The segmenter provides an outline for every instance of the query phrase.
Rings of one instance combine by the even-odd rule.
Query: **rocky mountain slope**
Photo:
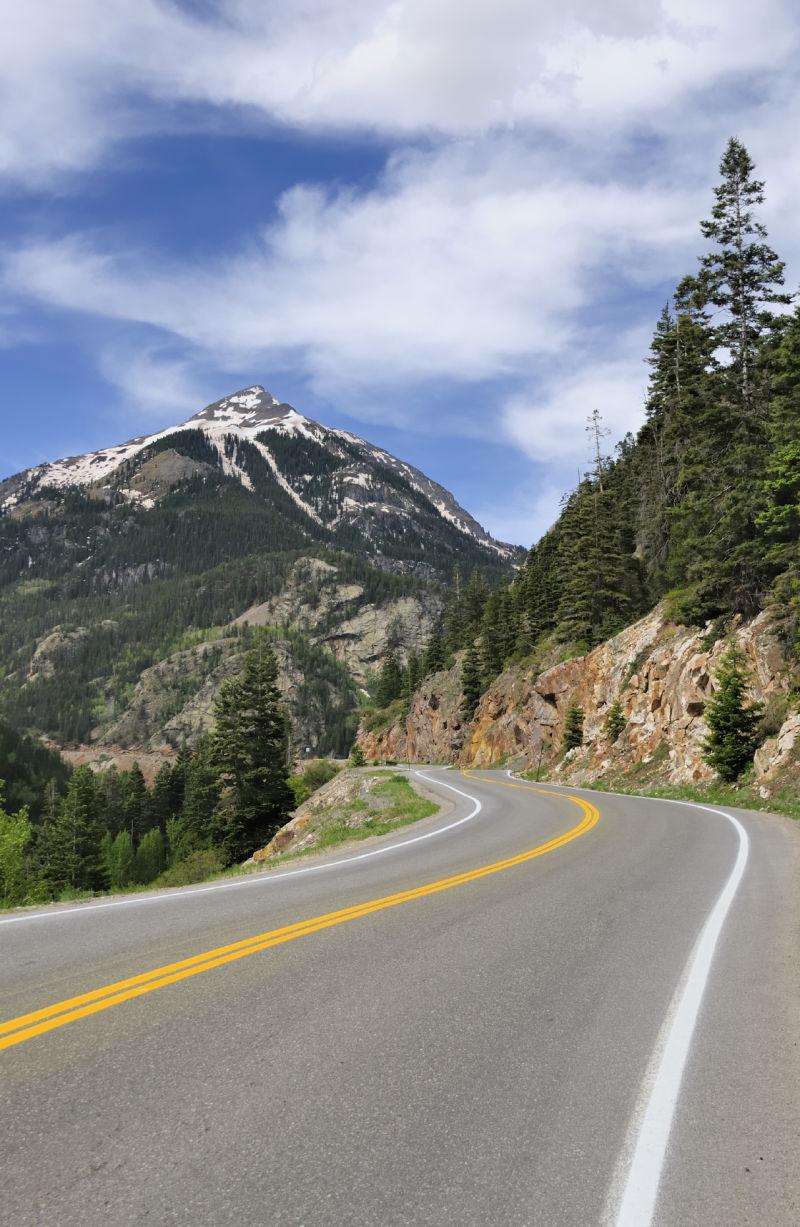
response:
[[[266,494],[274,484],[293,502],[300,513],[299,520],[343,537],[343,543],[360,534],[362,548],[379,556],[385,535],[396,532],[403,538],[418,537],[421,514],[502,558],[513,558],[515,548],[495,541],[456,501],[451,493],[417,469],[349,432],[325,427],[280,401],[258,384],[215,402],[181,424],[110,448],[41,465],[0,482],[0,511],[18,518],[47,493],[79,487],[102,499],[118,498],[148,509],[182,483],[219,470],[250,492]]]
[[[486,767],[501,764],[544,769],[552,781],[577,784],[596,781],[702,783],[714,778],[701,753],[706,731],[704,714],[725,644],[713,624],[699,630],[672,624],[661,606],[588,654],[560,662],[543,671],[535,663],[505,669],[484,694],[470,723],[461,717],[460,663],[427,679],[413,697],[408,715],[386,727],[362,725],[358,739],[368,759],[454,762],[461,766]],[[800,776],[800,718],[791,701],[791,680],[784,649],[768,611],[748,622],[737,621],[732,632],[745,653],[752,680],[752,695],[765,704],[763,743],[755,756],[755,782],[764,798]],[[561,747],[567,708],[575,701],[585,712],[584,746],[565,755]],[[609,708],[619,698],[626,726],[615,743],[609,740],[604,727]]]
[[[0,711],[18,728],[38,733],[59,745],[94,746],[101,753],[137,750],[151,753],[192,740],[207,727],[221,680],[237,669],[257,627],[266,629],[276,645],[296,742],[319,753],[345,753],[353,732],[359,696],[391,647],[401,659],[421,647],[442,607],[442,587],[456,562],[466,571],[478,564],[490,576],[510,575],[516,550],[492,539],[446,490],[411,466],[349,433],[324,427],[255,386],[211,404],[185,423],[93,453],[42,465],[0,482]]]

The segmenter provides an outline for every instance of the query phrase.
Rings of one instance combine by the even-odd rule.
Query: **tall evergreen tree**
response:
[[[213,744],[210,737],[205,736],[198,739],[185,769],[183,802],[180,816],[185,828],[183,848],[191,850],[205,848],[211,843],[214,826],[214,818],[220,799],[220,787],[219,774],[214,758]]]
[[[774,572],[787,568],[796,571],[800,562],[800,311],[796,311],[786,326],[771,358],[772,380],[772,394],[768,427],[770,446],[770,453],[763,485],[762,508],[758,518],[758,526],[768,543],[768,557]]]
[[[120,786],[122,811],[124,825],[131,835],[132,842],[137,843],[149,825],[148,820],[149,799],[145,779],[137,762],[127,771],[121,772],[119,782]]]
[[[708,301],[725,313],[715,327],[716,340],[730,351],[732,361],[730,370],[735,379],[742,404],[749,409],[758,395],[758,352],[762,336],[773,326],[774,316],[767,305],[789,302],[789,297],[778,288],[784,284],[784,264],[768,244],[766,227],[756,217],[755,209],[764,202],[764,183],[754,178],[754,165],[745,147],[735,138],[731,138],[720,162],[721,182],[715,190],[715,201],[709,219],[701,223],[701,231],[715,246],[702,258],[700,275]]]
[[[478,634],[484,607],[489,596],[489,590],[481,569],[476,567],[472,571],[464,592],[463,609],[464,635],[473,638]]]
[[[705,718],[709,733],[704,745],[704,756],[724,782],[734,782],[752,760],[757,743],[757,727],[763,710],[760,704],[747,701],[748,678],[744,655],[733,640],[720,664],[716,680],[717,688],[706,709]]]
[[[260,637],[258,644],[246,657],[241,673],[223,682],[214,710],[213,756],[221,776],[222,791],[217,813],[217,839],[231,859],[245,858],[264,844],[285,821],[295,802],[288,780],[288,721],[281,694],[277,686],[278,666],[274,653],[264,637]]]
[[[482,679],[481,660],[475,644],[471,643],[467,648],[463,660],[461,670],[461,681],[463,697],[461,707],[461,714],[465,720],[470,721],[473,717],[482,692]]]
[[[76,768],[70,780],[66,795],[60,802],[52,819],[44,822],[37,845],[37,855],[41,864],[42,875],[55,895],[66,889],[92,890],[101,889],[105,884],[101,856],[102,828],[99,819],[94,777],[90,767]]]
[[[432,632],[426,646],[422,663],[425,677],[442,670],[445,666],[446,655],[443,634],[440,628],[435,628]]]
[[[403,672],[393,651],[389,651],[385,658],[379,675],[375,698],[378,707],[383,708],[387,706],[402,695],[403,689]]]
[[[720,165],[722,177],[710,218],[701,229],[714,246],[702,259],[697,278],[685,278],[676,295],[680,319],[687,317],[687,334],[702,362],[702,371],[695,364],[682,384],[681,413],[675,422],[681,437],[676,505],[669,510],[671,553],[666,580],[673,586],[687,588],[680,616],[698,620],[733,609],[750,616],[761,606],[767,580],[764,553],[758,541],[756,518],[760,507],[758,485],[751,476],[764,470],[767,447],[766,421],[768,389],[766,356],[776,324],[775,305],[787,301],[781,290],[784,268],[766,241],[766,231],[754,212],[764,198],[762,183],[754,179],[752,162],[740,142],[731,140]],[[693,411],[687,414],[683,399],[691,394]],[[729,355],[729,361],[718,359],[719,350]]]
[[[459,650],[465,645],[468,626],[467,609],[465,599],[464,584],[462,579],[460,566],[455,563],[448,591],[444,622],[444,641],[446,651],[451,653]]]

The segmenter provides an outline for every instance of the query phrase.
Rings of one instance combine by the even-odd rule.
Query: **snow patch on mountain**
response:
[[[514,548],[495,541],[457,502],[447,490],[410,465],[349,431],[322,426],[279,400],[260,385],[250,386],[211,404],[181,424],[82,456],[74,456],[38,466],[0,483],[0,513],[7,512],[38,489],[89,486],[108,488],[109,480],[118,469],[153,444],[184,430],[202,430],[219,456],[222,471],[251,491],[254,487],[249,475],[226,450],[226,438],[243,438],[254,444],[267,462],[277,482],[302,511],[320,525],[324,524],[319,514],[283,474],[270,450],[257,437],[269,432],[305,438],[341,453],[340,439],[361,454],[365,466],[341,475],[343,485],[358,486],[367,491],[375,488],[374,465],[378,464],[404,479],[435,508],[439,515],[462,533],[504,557],[512,557]],[[343,514],[365,513],[406,514],[396,506],[361,502],[346,495],[341,505]],[[126,486],[119,493],[142,506],[149,505]]]

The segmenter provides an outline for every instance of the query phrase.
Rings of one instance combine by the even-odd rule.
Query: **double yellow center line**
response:
[[[0,1050],[9,1048],[78,1020],[154,991],[270,948],[331,927],[469,883],[527,862],[550,853],[587,833],[598,822],[599,814],[594,805],[580,797],[562,794],[579,806],[583,813],[582,821],[559,836],[520,854],[420,886],[315,917],[263,933],[175,962],[34,1011],[0,1024]],[[528,791],[548,792],[509,782],[482,780]]]

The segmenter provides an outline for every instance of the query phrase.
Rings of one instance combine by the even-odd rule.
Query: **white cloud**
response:
[[[580,344],[578,315],[594,294],[603,293],[610,273],[634,282],[657,282],[681,271],[681,255],[690,260],[698,205],[690,196],[653,185],[587,184],[576,178],[560,178],[519,141],[456,144],[444,150],[395,157],[381,183],[371,191],[327,193],[307,186],[293,189],[281,199],[279,220],[234,257],[207,264],[172,263],[160,253],[115,253],[81,237],[34,244],[5,256],[3,278],[8,291],[54,306],[152,325],[225,361],[255,358],[266,365],[299,363],[324,394],[411,385],[434,377],[466,382],[531,374],[531,367]]]
[[[589,440],[585,429],[589,415],[597,409],[609,434],[605,452],[611,453],[613,443],[638,427],[643,417],[645,391],[647,387],[647,371],[641,358],[623,357],[613,361],[588,363],[577,371],[552,379],[540,393],[521,393],[510,396],[504,407],[502,418],[504,432],[532,459],[562,464],[568,460],[575,460],[574,482],[578,469],[585,471],[589,466]]]
[[[59,185],[106,160],[128,138],[189,124],[231,131],[279,123],[314,132],[369,130],[393,141],[395,150],[375,186],[348,190],[299,185],[281,197],[277,222],[244,239],[237,255],[190,261],[88,233],[24,243],[1,259],[6,300],[80,312],[160,331],[161,341],[100,351],[100,369],[130,403],[159,416],[196,406],[208,396],[196,368],[293,369],[321,395],[361,418],[425,425],[425,383],[517,387],[502,400],[465,403],[463,433],[497,430],[532,457],[571,470],[585,459],[584,417],[599,407],[615,438],[635,425],[641,410],[646,346],[653,291],[691,269],[701,243],[696,222],[708,212],[716,162],[732,131],[746,139],[768,184],[768,219],[773,243],[789,261],[789,284],[797,279],[796,199],[800,190],[797,63],[799,19],[791,0],[607,0],[469,0],[220,0],[201,17],[168,0],[0,0],[4,36],[0,43],[0,182],[29,187]],[[553,491],[485,515],[494,532],[525,540],[524,524],[543,521],[554,507]]]
[[[320,129],[367,129],[398,135],[431,132],[446,136],[525,129],[578,137],[585,150],[599,137],[607,147],[631,131],[687,135],[687,111],[704,127],[714,122],[715,96],[743,75],[768,74],[772,84],[793,67],[798,47],[798,24],[792,0],[695,0],[607,0],[565,0],[557,6],[543,0],[355,0],[271,0],[224,0],[204,17],[158,0],[51,0],[1,0],[0,95],[4,118],[0,147],[0,173],[29,183],[94,164],[118,140],[187,121],[175,111],[175,103],[208,108],[209,121],[218,126],[220,107],[234,116]],[[720,101],[732,123],[742,108],[728,97]]]
[[[197,377],[191,356],[175,356],[152,344],[131,342],[107,346],[100,354],[98,364],[101,373],[108,383],[119,391],[128,410],[133,406],[138,413],[155,417],[160,422],[174,420],[180,413],[193,414],[208,398],[208,390]]]

